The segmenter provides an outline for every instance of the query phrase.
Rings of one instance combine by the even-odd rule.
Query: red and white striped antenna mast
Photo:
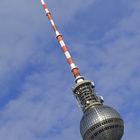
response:
[[[67,61],[71,68],[71,70],[73,74],[76,79],[76,83],[77,83],[84,80],[84,77],[80,75],[79,69],[78,68],[75,64],[71,56],[66,44],[65,43],[63,39],[62,34],[60,34],[54,21],[51,13],[47,7],[47,5],[44,0],[41,0],[42,5],[49,20],[56,35],[56,37],[60,45],[67,60]]]

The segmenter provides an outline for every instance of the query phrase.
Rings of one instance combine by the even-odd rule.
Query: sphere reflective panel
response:
[[[93,108],[91,108],[85,112],[80,124],[80,128],[81,134],[83,138],[83,140],[121,140],[124,130],[124,124],[122,119],[118,112],[112,108],[107,106],[103,106],[102,105],[98,106],[94,106]]]

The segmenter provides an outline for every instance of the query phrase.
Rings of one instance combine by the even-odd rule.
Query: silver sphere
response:
[[[83,140],[121,140],[122,137],[124,132],[124,125],[123,121],[120,116],[118,112],[112,108],[107,106],[101,105],[96,105],[98,106],[94,106],[85,112],[80,123],[80,128],[81,134],[83,138]]]

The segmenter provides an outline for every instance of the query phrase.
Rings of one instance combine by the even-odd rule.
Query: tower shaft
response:
[[[96,95],[95,87],[92,81],[86,80],[81,76],[78,68],[75,64],[68,50],[67,46],[64,41],[62,36],[59,32],[56,25],[53,20],[51,13],[48,9],[46,3],[42,0],[41,1],[42,5],[50,22],[55,33],[58,41],[67,60],[67,61],[71,68],[71,70],[75,78],[76,83],[73,87],[73,92],[83,111],[83,116],[80,123],[80,131],[83,138],[83,140],[121,140],[122,137],[124,132],[124,123],[119,113],[114,109],[110,107],[103,105],[103,98]]]

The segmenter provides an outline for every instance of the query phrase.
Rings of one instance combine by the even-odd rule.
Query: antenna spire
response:
[[[65,43],[63,39],[62,34],[60,34],[54,21],[51,13],[47,7],[47,5],[44,0],[41,0],[42,5],[45,11],[46,15],[47,16],[49,20],[56,35],[56,37],[59,43],[66,58],[68,63],[70,66],[71,70],[73,74],[76,79],[76,83],[77,83],[84,80],[85,79],[81,76],[78,68],[75,64],[71,56],[66,44]]]

